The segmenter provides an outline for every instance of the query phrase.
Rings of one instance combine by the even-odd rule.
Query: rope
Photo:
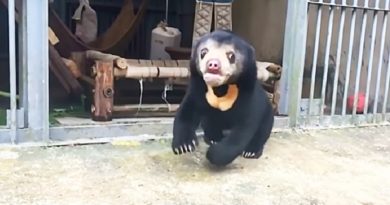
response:
[[[164,92],[163,90],[162,95],[161,97],[166,104],[167,104],[168,110],[170,112],[172,111],[171,106],[172,105],[168,102],[167,97],[167,91],[173,90],[172,89],[172,85],[167,83],[166,83],[164,87]]]
[[[141,109],[143,97],[143,79],[141,79],[139,80],[140,88],[140,94],[138,108],[136,114],[137,117],[139,113],[139,112]]]

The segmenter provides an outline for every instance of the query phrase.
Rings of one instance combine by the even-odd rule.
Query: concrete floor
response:
[[[169,141],[164,140],[144,142],[118,141],[110,144],[43,148],[0,148],[0,204],[141,204],[181,204],[225,204],[238,205],[242,204],[277,205],[299,204],[316,205],[320,204],[343,205],[371,205],[390,204],[390,127],[378,127],[376,128],[364,128],[302,132],[304,131],[274,133],[268,144],[262,159],[254,160],[238,159],[226,169],[216,169],[209,165],[204,157],[206,145],[202,144],[195,153],[179,157],[172,154]]]

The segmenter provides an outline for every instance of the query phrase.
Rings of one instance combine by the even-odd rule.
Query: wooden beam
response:
[[[92,120],[97,121],[111,121],[112,119],[113,104],[114,94],[114,82],[113,65],[112,61],[96,61],[95,64],[96,69],[95,84],[95,88],[93,91],[93,97],[94,95],[93,102],[91,108]]]

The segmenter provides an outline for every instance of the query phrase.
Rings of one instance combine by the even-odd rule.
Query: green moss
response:
[[[4,109],[0,109],[0,125],[6,125],[6,110]]]
[[[57,118],[68,117],[91,118],[90,117],[90,113],[89,113],[84,110],[85,96],[84,96],[82,97],[81,98],[81,104],[73,105],[57,105],[50,109],[49,114],[49,121],[50,125],[57,125],[60,123],[56,120]],[[2,108],[0,108],[0,125],[6,125],[7,121],[6,120],[7,116],[6,115],[6,109]],[[0,97],[4,97],[8,98],[9,94],[5,92],[1,91],[0,92]]]
[[[52,108],[49,114],[49,120],[51,125],[57,125],[58,123],[57,119],[55,118],[69,117],[90,118],[90,113],[87,113],[83,108],[83,106],[75,105],[77,106],[67,106]]]

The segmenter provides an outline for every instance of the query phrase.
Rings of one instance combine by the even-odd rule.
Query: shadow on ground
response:
[[[172,154],[169,140],[163,140],[144,142],[116,142],[112,144],[41,148],[0,148],[0,204],[165,204],[170,205],[181,204],[229,204],[234,205],[245,204],[295,204],[306,204],[310,205],[325,204],[348,204],[369,205],[390,204],[390,127],[380,127],[321,131],[274,133],[268,144],[261,159],[257,160],[238,159],[226,169],[218,170],[208,164],[204,156],[207,146],[202,143],[195,153],[179,157]]]

